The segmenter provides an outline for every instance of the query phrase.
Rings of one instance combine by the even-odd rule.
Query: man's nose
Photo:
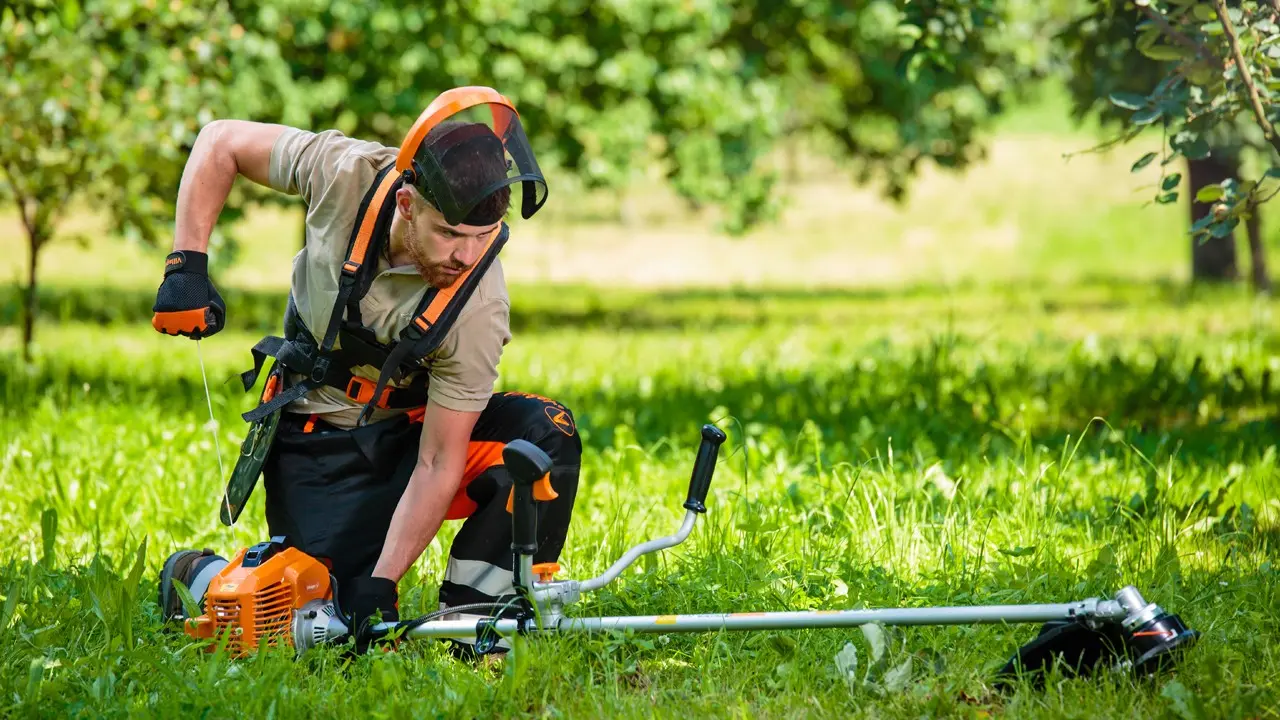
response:
[[[484,238],[480,237],[470,238],[458,248],[454,254],[455,262],[466,267],[470,267],[477,262],[484,246]]]

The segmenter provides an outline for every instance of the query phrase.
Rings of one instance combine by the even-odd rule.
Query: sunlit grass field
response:
[[[260,213],[241,233],[253,248],[219,277],[234,326],[202,344],[157,335],[146,324],[164,250],[141,251],[98,235],[82,250],[65,238],[49,250],[35,362],[17,360],[15,289],[0,299],[0,662],[0,712],[7,716],[234,717],[652,717],[1276,717],[1280,671],[1280,489],[1275,456],[1280,339],[1273,302],[1239,289],[1188,289],[1184,207],[1143,207],[1153,177],[1129,175],[1130,153],[1061,157],[1096,141],[1029,114],[1003,129],[990,160],[962,178],[929,173],[903,208],[813,173],[782,223],[740,240],[723,239],[645,194],[634,227],[560,212],[521,230],[503,257],[512,288],[514,340],[502,358],[500,387],[553,396],[574,409],[584,441],[583,480],[562,566],[569,577],[595,576],[631,545],[676,529],[701,424],[713,421],[727,432],[705,518],[685,545],[652,557],[569,611],[581,615],[1063,602],[1110,594],[1129,583],[1204,634],[1178,670],[1140,683],[1120,674],[996,692],[990,677],[1036,626],[919,627],[896,632],[880,668],[861,630],[536,638],[498,667],[473,668],[426,642],[348,664],[336,650],[270,653],[239,663],[205,655],[189,639],[159,628],[153,586],[161,561],[176,548],[209,546],[225,554],[265,538],[260,489],[233,530],[217,524],[218,446],[229,468],[252,400],[237,385],[253,342],[276,326],[297,224],[288,213]],[[450,523],[401,585],[402,615],[431,609],[455,525]],[[24,260],[11,216],[0,227],[0,273],[17,276]],[[852,678],[836,657],[851,644],[860,662]],[[217,425],[210,425],[199,361],[206,366]],[[908,674],[886,684],[882,673],[911,659]]]

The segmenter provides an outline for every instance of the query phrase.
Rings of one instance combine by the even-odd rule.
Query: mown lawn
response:
[[[539,638],[495,668],[474,668],[425,642],[347,664],[334,649],[229,662],[158,626],[153,584],[162,560],[177,548],[210,546],[225,554],[265,538],[260,490],[234,530],[217,523],[218,468],[211,431],[230,465],[250,400],[236,384],[254,341],[277,324],[293,225],[283,216],[261,216],[254,235],[277,264],[264,271],[239,261],[225,285],[234,327],[201,345],[219,425],[211,427],[194,343],[156,335],[147,324],[160,258],[94,237],[89,261],[67,240],[53,248],[34,364],[17,360],[15,289],[0,288],[0,712],[6,716],[235,717],[651,717],[1275,717],[1280,706],[1280,487],[1276,458],[1280,340],[1273,303],[1235,290],[1185,290],[1186,241],[1176,234],[1185,208],[1141,208],[1140,181],[1125,174],[1126,155],[1045,166],[1090,140],[1018,135],[968,182],[933,178],[906,210],[858,204],[731,244],[671,221],[643,232],[612,226],[598,239],[578,223],[567,240],[542,230],[509,258],[516,339],[503,357],[501,387],[553,396],[574,409],[585,444],[583,483],[562,566],[573,578],[595,576],[632,544],[675,530],[701,423],[715,422],[728,433],[704,519],[687,543],[644,562],[572,610],[583,615],[1057,602],[1104,596],[1129,583],[1204,634],[1178,671],[1140,683],[1121,675],[1074,681],[1051,676],[1043,690],[994,691],[990,674],[1035,633],[1035,626],[919,627],[892,633],[889,668],[913,658],[907,682],[883,693],[863,683],[873,649],[861,630]],[[401,585],[404,614],[432,609],[452,523]],[[648,281],[630,262],[647,242],[669,250],[670,275]],[[859,660],[856,680],[841,677],[835,658],[851,644]],[[570,254],[558,276],[536,243]],[[12,228],[0,228],[0,246],[20,247]]]

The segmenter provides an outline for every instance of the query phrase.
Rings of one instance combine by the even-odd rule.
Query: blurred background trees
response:
[[[963,169],[983,154],[982,132],[1036,80],[1057,76],[1069,89],[1076,118],[1098,116],[1123,141],[1163,127],[1168,147],[1161,166],[1186,158],[1186,195],[1181,171],[1164,174],[1156,202],[1188,202],[1194,278],[1233,279],[1238,273],[1232,231],[1242,221],[1252,230],[1254,284],[1268,288],[1257,229],[1260,188],[1242,167],[1264,180],[1276,150],[1259,119],[1270,117],[1273,63],[1280,54],[1272,2],[1113,0],[782,0],[729,3],[718,0],[448,0],[410,8],[390,1],[353,3],[312,0],[19,0],[0,11],[0,115],[0,198],[17,209],[31,238],[27,317],[36,298],[37,255],[69,203],[85,202],[110,214],[113,230],[150,242],[165,240],[185,155],[203,122],[229,116],[345,131],[394,146],[430,98],[448,87],[473,83],[497,87],[518,104],[536,151],[562,198],[582,188],[623,193],[637,182],[661,181],[690,207],[713,209],[720,230],[737,235],[774,218],[784,197],[787,149],[800,144],[838,163],[854,182],[876,184],[890,198],[903,198],[921,166]],[[229,204],[230,218],[254,202],[291,202],[241,182]],[[1238,37],[1254,84],[1243,84],[1229,43]],[[233,238],[217,238],[219,263],[235,257]],[[1224,33],[1218,5],[1235,31]],[[1264,113],[1253,112],[1250,86]]]

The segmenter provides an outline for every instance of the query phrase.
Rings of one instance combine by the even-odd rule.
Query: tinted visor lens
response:
[[[415,184],[427,199],[432,202],[450,224],[488,225],[501,220],[512,205],[518,205],[522,218],[529,219],[546,201],[547,187],[517,116],[509,107],[499,104],[482,104],[467,108],[446,118],[429,131],[414,155],[417,173]]]

